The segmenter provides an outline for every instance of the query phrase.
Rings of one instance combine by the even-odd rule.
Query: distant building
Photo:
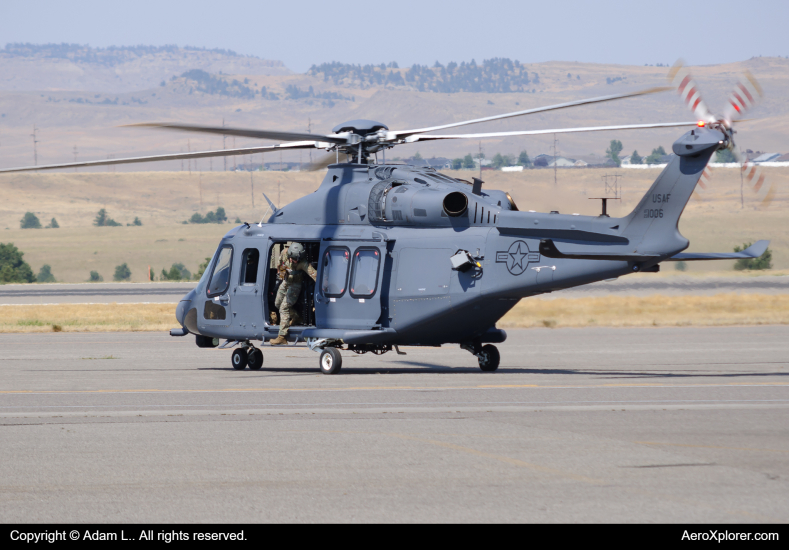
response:
[[[524,167],[522,166],[506,166],[501,168],[501,171],[506,172],[519,172],[523,171]]]
[[[789,153],[782,155],[773,161],[778,162],[789,162]]]
[[[767,162],[773,162],[782,156],[780,153],[764,153],[752,159],[752,162],[756,163]]]

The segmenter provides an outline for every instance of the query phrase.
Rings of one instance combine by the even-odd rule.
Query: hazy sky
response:
[[[538,2],[507,0],[429,2],[411,0],[360,2],[233,0],[192,0],[188,2],[141,0],[120,3],[103,0],[84,0],[73,2],[38,0],[3,0],[0,35],[2,42],[77,43],[94,46],[171,44],[226,48],[240,53],[281,60],[294,71],[304,72],[313,64],[331,60],[360,64],[396,61],[401,65],[506,57],[526,63],[553,60],[631,64],[673,63],[680,56],[693,65],[739,61],[755,56],[789,56],[786,26],[789,19],[789,0],[733,1],[658,0],[647,2],[553,0]]]

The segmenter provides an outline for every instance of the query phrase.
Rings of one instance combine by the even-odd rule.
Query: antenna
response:
[[[223,146],[223,150],[227,149],[226,148],[226,136],[224,133],[222,137]],[[224,163],[224,171],[227,171],[227,157],[225,156],[223,157]],[[222,126],[224,129],[225,125],[225,120],[223,117],[222,122]]]
[[[34,166],[37,166],[37,143],[39,142],[37,139],[37,129],[34,123],[33,133],[30,135],[33,137],[34,153]]]

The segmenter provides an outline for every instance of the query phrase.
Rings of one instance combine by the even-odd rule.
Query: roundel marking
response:
[[[517,240],[512,243],[507,251],[500,251],[496,253],[496,262],[505,264],[509,272],[513,275],[520,275],[525,272],[530,262],[539,261],[539,253],[531,253],[526,242],[521,240]]]

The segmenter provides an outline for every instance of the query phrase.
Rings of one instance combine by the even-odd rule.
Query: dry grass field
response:
[[[72,172],[0,175],[0,192],[5,199],[0,206],[0,242],[12,242],[21,249],[36,273],[43,263],[51,265],[55,277],[62,282],[85,282],[93,269],[110,281],[116,265],[126,262],[132,270],[132,282],[146,282],[149,264],[156,273],[178,261],[193,272],[204,258],[212,254],[220,238],[233,224],[182,225],[195,211],[204,213],[222,205],[230,220],[259,221],[267,208],[261,193],[265,192],[279,206],[316,190],[324,174],[300,172],[201,172],[76,173]],[[741,242],[770,238],[775,270],[789,270],[789,168],[764,169],[778,192],[769,209],[759,211],[750,191],[745,188],[745,208],[740,208],[740,177],[737,169],[715,169],[712,189],[703,200],[692,199],[681,220],[680,231],[691,240],[690,251],[728,251]],[[657,169],[637,170],[567,169],[558,171],[558,185],[553,185],[553,170],[542,169],[513,173],[483,171],[486,188],[509,190],[521,210],[551,211],[597,215],[600,204],[588,198],[604,195],[603,175],[621,173],[622,201],[612,201],[610,212],[615,216],[629,212],[659,174]],[[55,216],[61,229],[19,230],[19,222],[26,211],[32,211],[45,223]],[[143,227],[92,227],[92,222],[99,208],[106,208],[110,216],[124,225],[139,216]],[[732,262],[698,262],[689,266],[691,272],[731,271]],[[471,178],[471,172],[448,172],[461,178]],[[256,199],[252,206],[252,189]]]
[[[712,296],[661,296],[635,297],[619,296],[545,299],[533,298],[522,301],[497,324],[503,328],[550,328],[595,326],[618,327],[758,325],[763,324],[789,324],[789,295],[733,294],[719,294]],[[54,332],[164,331],[179,325],[174,315],[175,304],[62,304],[40,305],[0,305],[0,333],[17,332]]]

